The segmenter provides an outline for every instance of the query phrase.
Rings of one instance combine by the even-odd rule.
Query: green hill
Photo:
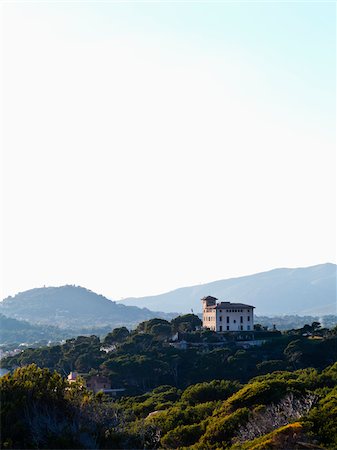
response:
[[[6,316],[20,320],[24,320],[34,324],[57,326],[63,328],[99,327],[109,326],[110,329],[119,326],[133,327],[139,322],[150,319],[154,317],[166,317],[166,313],[155,313],[145,308],[141,308],[133,306],[126,306],[115,302],[82,287],[70,285],[58,287],[50,287],[38,288],[19,293],[13,297],[9,297],[3,300],[0,304],[0,312]]]
[[[13,374],[8,374],[0,378],[0,389],[2,393],[1,434],[1,448],[50,448],[69,449],[73,448],[132,449],[168,449],[213,450],[222,449],[226,450],[337,449],[337,362],[321,370],[317,370],[309,366],[295,371],[277,371],[253,378],[244,384],[226,379],[216,379],[191,385],[181,390],[172,384],[161,385],[141,395],[124,397],[112,403],[100,393],[95,395],[86,389],[82,380],[69,384],[59,373],[40,368],[33,364],[16,369]]]

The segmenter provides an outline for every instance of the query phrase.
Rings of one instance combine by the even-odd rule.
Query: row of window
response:
[[[226,323],[230,323],[230,318],[228,315],[226,318]],[[240,316],[240,323],[243,323],[243,316]],[[219,321],[222,321],[222,316],[219,316]],[[250,320],[250,316],[248,316],[247,319],[248,323]],[[235,320],[234,318],[233,323],[236,323],[236,319]]]
[[[215,316],[207,316],[203,319],[206,321],[213,321],[215,320]],[[226,316],[226,322],[227,324],[230,323],[230,317],[228,316]],[[244,319],[244,317],[242,316],[240,316],[240,323],[243,323]],[[219,316],[219,321],[222,322],[223,316]],[[250,322],[250,316],[247,316],[247,322]],[[237,322],[235,318],[233,321],[233,323],[235,323]]]
[[[248,311],[247,310],[239,309],[226,309],[226,312],[229,313],[235,312],[239,312],[243,313],[244,311]],[[221,313],[222,311],[220,308],[219,312]],[[249,311],[249,308],[248,310]]]
[[[223,330],[223,328],[220,324],[219,329],[220,332],[224,331]],[[226,326],[226,331],[230,331],[230,326]],[[241,324],[240,328],[240,331],[243,331],[243,326]],[[250,331],[250,326],[248,324],[247,328],[247,331]]]

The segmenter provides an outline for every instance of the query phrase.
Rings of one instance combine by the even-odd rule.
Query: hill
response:
[[[315,330],[313,336],[304,336],[302,329],[284,333],[277,332],[251,333],[251,338],[267,340],[264,344],[242,348],[240,340],[230,340],[230,333],[225,338],[211,331],[197,329],[201,322],[196,315],[179,316],[170,322],[159,319],[144,322],[131,332],[123,328],[115,329],[102,340],[95,336],[68,339],[63,345],[25,350],[2,361],[4,367],[17,370],[0,378],[0,388],[3,394],[1,422],[2,436],[1,448],[54,448],[165,449],[184,448],[192,450],[288,449],[313,448],[335,449],[337,444],[337,367],[336,358],[337,330]],[[86,390],[85,385],[90,389],[89,377],[102,377],[115,388],[124,388],[122,397],[111,402],[103,396]],[[179,329],[188,348],[180,349],[175,345],[168,345],[166,338]],[[68,384],[64,377],[71,371],[81,372],[81,377],[77,383]]]
[[[34,324],[51,325],[66,328],[99,327],[110,326],[111,328],[123,325],[132,328],[139,322],[150,319],[154,317],[166,317],[166,314],[152,312],[145,308],[141,308],[134,306],[128,306],[112,301],[85,288],[71,285],[57,287],[50,287],[38,288],[22,292],[13,297],[9,297],[3,300],[0,304],[0,312],[6,316],[20,320],[24,320]]]
[[[235,278],[221,280],[201,285],[181,288],[160,295],[137,298],[128,298],[121,301],[124,305],[136,305],[140,307],[146,307],[153,310],[170,311],[176,311],[180,313],[188,313],[192,309],[196,312],[201,311],[200,299],[205,296],[211,295],[222,300],[243,302],[257,306],[255,312],[259,315],[280,315],[284,314],[303,315],[319,315],[336,314],[336,265],[328,263],[304,268],[281,268],[257,274]]]
[[[20,345],[39,346],[45,345],[50,342],[57,342],[80,335],[89,336],[95,334],[99,336],[105,335],[111,331],[111,326],[101,327],[86,327],[73,329],[69,328],[61,328],[47,324],[43,325],[33,324],[25,321],[7,317],[0,313],[0,345],[2,348]]]
[[[61,330],[56,327],[50,326],[34,325],[27,322],[7,317],[0,313],[0,344],[24,343],[25,342],[31,343],[37,341],[46,341],[60,339],[64,339],[64,331],[62,336]]]

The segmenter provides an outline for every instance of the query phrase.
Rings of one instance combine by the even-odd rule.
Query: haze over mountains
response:
[[[336,265],[328,263],[305,268],[289,269],[277,269],[253,275],[218,281],[196,286],[182,288],[156,296],[126,299],[118,302],[112,301],[85,288],[71,285],[56,287],[48,287],[32,289],[7,298],[0,302],[0,313],[8,317],[27,321],[32,324],[49,325],[71,329],[96,328],[126,326],[132,329],[140,322],[156,317],[171,319],[178,313],[201,312],[200,298],[210,294],[220,300],[244,302],[256,306],[255,312],[258,316],[293,315],[306,315],[317,316],[336,314]]]
[[[336,314],[336,264],[327,263],[303,268],[280,268],[269,271],[241,277],[221,280],[205,284],[177,289],[163,294],[139,298],[128,298],[120,301],[126,305],[135,305],[165,312],[174,311],[181,313],[186,313],[192,310],[196,313],[201,311],[200,299],[207,295],[212,295],[220,300],[244,302],[256,306],[255,313],[259,315],[278,315],[287,314],[310,315],[319,315]]]
[[[34,324],[53,325],[65,328],[101,327],[106,326],[113,328],[123,325],[131,328],[140,322],[146,320],[156,317],[161,317],[166,318],[166,314],[152,311],[134,306],[127,306],[110,300],[89,290],[79,286],[67,285],[68,286],[38,288],[19,293],[13,297],[8,297],[0,303],[0,312],[8,317],[27,321]]]

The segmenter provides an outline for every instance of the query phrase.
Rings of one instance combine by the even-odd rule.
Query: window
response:
[[[233,322],[236,323],[236,322],[235,318]]]
[[[248,332],[250,329],[250,325],[248,325],[247,328]]]
[[[219,319],[219,321],[222,321],[222,316],[220,316]]]
[[[227,327],[227,331],[229,331],[230,327],[228,325]]]
[[[248,316],[247,319],[248,323],[250,320],[250,316]]]
[[[230,319],[230,317],[228,315],[227,318],[226,322],[229,323]]]
[[[243,316],[240,316],[240,323],[243,323]]]
[[[243,326],[241,324],[240,328],[241,332],[243,330]]]
[[[220,332],[222,332],[222,326],[220,326],[219,329]]]

